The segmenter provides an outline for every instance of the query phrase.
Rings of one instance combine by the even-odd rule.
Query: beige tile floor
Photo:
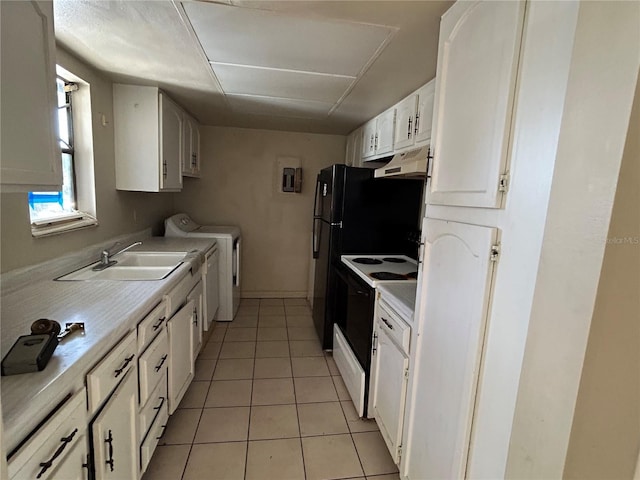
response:
[[[358,418],[340,375],[330,354],[324,354],[316,336],[307,302],[300,299],[246,299],[241,302],[237,318],[232,322],[216,324],[196,361],[196,376],[175,414],[171,417],[143,480],[310,480],[333,479],[372,480],[398,480],[398,474],[375,422]]]

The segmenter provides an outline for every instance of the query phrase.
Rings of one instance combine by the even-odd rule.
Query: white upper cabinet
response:
[[[377,119],[375,118],[365,124],[362,128],[363,133],[362,136],[362,158],[366,159],[375,155],[376,129]]]
[[[200,177],[200,127],[197,121],[192,117],[186,113],[184,114],[183,135],[182,175],[192,177]]]
[[[348,166],[360,167],[361,163],[362,155],[361,156],[362,149],[362,145],[363,135],[362,128],[358,128],[358,129],[352,132],[347,138],[345,156],[345,164]]]
[[[396,117],[394,150],[399,151],[415,145],[420,146],[428,144],[431,140],[432,120],[435,86],[435,78],[395,106],[396,112]]]
[[[526,2],[456,2],[441,19],[434,108],[432,149],[434,157],[430,202],[434,204],[477,207],[499,208],[501,204],[508,163],[508,151],[517,71]]]
[[[417,108],[414,125],[414,132],[415,144],[421,146],[430,143],[431,139],[435,89],[435,79],[432,80],[419,89],[416,94],[418,98]]]
[[[376,155],[388,154],[394,150],[394,137],[396,114],[395,108],[391,108],[378,116],[376,126],[376,140],[375,151]]]
[[[161,114],[160,118],[162,147],[160,151],[160,158],[162,168],[160,178],[160,190],[165,191],[179,191],[182,187],[182,171],[183,113],[179,107],[164,94],[160,92],[159,99],[161,107]]]
[[[366,160],[374,160],[385,154],[392,152],[394,147],[394,135],[396,115],[395,106],[379,115],[365,124],[363,128],[362,158]]]
[[[395,144],[395,149],[400,149],[414,145],[415,139],[414,130],[415,126],[418,98],[416,94],[412,94],[396,105]]]
[[[12,2],[0,2],[1,32],[1,149],[1,175],[2,191],[28,191],[59,190],[62,184],[61,157],[57,136],[56,101],[55,45],[53,21],[53,4],[49,1],[16,1]]]
[[[156,192],[167,191],[180,191],[182,187],[182,172],[183,110],[155,87],[114,84],[114,114],[116,169],[116,189],[123,190]]]
[[[420,320],[416,345],[415,369],[407,445],[406,476],[412,479],[434,478],[451,479],[464,478],[467,458],[486,322],[489,312],[489,302],[494,273],[494,248],[498,234],[497,228],[472,225],[427,218],[424,224],[425,234],[422,292],[418,292],[422,299],[418,316]]]

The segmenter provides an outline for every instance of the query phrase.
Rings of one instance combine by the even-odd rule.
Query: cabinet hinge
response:
[[[401,443],[397,448],[397,450],[398,464],[399,464],[402,457],[402,451],[403,447]]]
[[[406,367],[404,370],[404,378],[407,379],[409,378],[409,367]]]
[[[497,262],[500,255],[500,245],[496,244],[492,245],[490,253],[490,260],[493,262]]]
[[[376,354],[377,348],[377,337],[378,339],[377,333],[373,333],[372,346],[372,356]]]
[[[509,187],[510,176],[508,172],[507,173],[500,175],[498,192],[507,192]]]

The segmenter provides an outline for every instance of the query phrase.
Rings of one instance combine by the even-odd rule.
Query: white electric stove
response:
[[[337,270],[338,284],[337,291],[344,309],[334,323],[333,357],[360,417],[367,417],[370,409],[369,388],[371,368],[372,342],[376,290],[379,286],[404,284],[415,288],[417,281],[417,262],[408,256],[400,255],[342,255],[341,259],[342,265]]]
[[[381,284],[394,283],[417,283],[417,262],[413,259],[407,256],[401,255],[343,255],[340,260],[370,286],[374,288]]]

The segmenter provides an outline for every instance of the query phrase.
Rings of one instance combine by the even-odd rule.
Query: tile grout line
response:
[[[285,309],[285,318],[286,332],[288,341],[289,357],[291,367],[292,375],[292,382],[293,386],[296,415],[298,427],[299,441],[301,458],[302,462],[303,472],[304,478],[307,479],[306,464],[305,460],[304,449],[302,439],[302,432],[300,422],[300,418],[298,406],[298,400],[296,392],[295,380],[293,368],[293,358],[291,350],[291,340],[289,339],[289,335],[288,316]]]
[[[209,379],[209,386],[202,406],[196,427],[191,443],[189,447],[189,452],[185,463],[182,470],[181,480],[185,480],[184,479],[195,442],[196,437],[202,418],[207,398],[211,389],[212,384],[213,380],[213,376],[217,368],[220,354],[222,347],[216,356],[215,361],[216,362],[213,370]],[[204,346],[206,346],[211,340],[213,332],[217,325],[215,325],[209,335],[206,342]],[[221,343],[223,343],[227,331],[228,325],[225,329]],[[194,365],[194,377],[195,375],[195,363]]]

